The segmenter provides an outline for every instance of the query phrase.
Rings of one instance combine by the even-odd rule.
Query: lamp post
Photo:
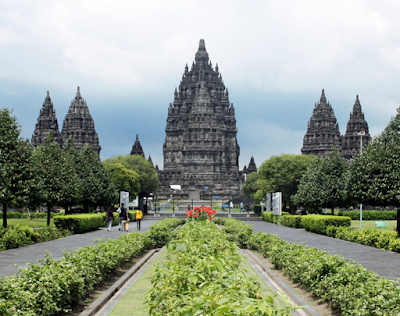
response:
[[[360,156],[362,153],[362,138],[365,134],[365,131],[360,131],[359,133],[358,131],[358,136],[360,136]],[[362,203],[360,203],[360,231],[362,231]]]

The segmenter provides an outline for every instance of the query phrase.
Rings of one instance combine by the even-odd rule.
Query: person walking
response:
[[[141,222],[143,215],[142,211],[140,209],[136,209],[136,215],[135,213],[137,226],[138,231],[140,231],[141,226]]]
[[[244,212],[244,206],[243,201],[241,201],[240,206],[240,212]]]
[[[128,231],[128,229],[126,229],[126,223],[128,222],[128,218],[129,214],[127,210],[124,206],[124,203],[122,203],[120,209],[119,219],[120,221],[120,229],[118,230],[126,231],[124,230]],[[128,227],[129,229],[129,226]]]
[[[230,209],[232,213],[234,211],[234,207],[232,199],[230,202]]]
[[[106,216],[107,218],[108,228],[108,232],[111,232],[111,229],[114,218],[113,211],[114,213],[114,208],[113,206],[109,206],[107,210]]]

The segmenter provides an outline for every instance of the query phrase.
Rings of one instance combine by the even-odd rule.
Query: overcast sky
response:
[[[316,0],[244,1],[196,1],[136,0],[124,1],[80,0],[56,1],[0,0],[0,107],[12,109],[22,127],[24,138],[31,138],[41,108],[48,90],[54,105],[60,129],[78,85],[89,107],[102,148],[101,159],[128,154],[138,134],[146,156],[151,155],[154,163],[163,166],[162,148],[165,138],[165,129],[169,103],[173,102],[174,90],[179,84],[186,64],[191,65],[198,47],[199,40],[203,38],[213,66],[217,63],[224,82],[229,91],[230,102],[235,106],[238,131],[237,138],[241,151],[239,165],[240,169],[249,163],[252,154],[258,167],[269,157],[286,153],[300,154],[304,135],[314,106],[324,88],[327,99],[332,105],[343,135],[357,93],[372,136],[379,134],[395,114],[400,102],[400,0],[368,1]]]

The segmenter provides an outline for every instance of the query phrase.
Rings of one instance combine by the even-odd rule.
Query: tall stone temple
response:
[[[357,94],[353,109],[353,110],[348,121],[345,134],[342,138],[341,150],[341,154],[344,158],[349,159],[356,155],[360,153],[361,149],[360,146],[362,145],[363,147],[367,145],[371,139],[369,132],[369,128],[367,123],[364,117],[358,95]],[[365,134],[362,138],[357,134],[363,130]]]
[[[95,130],[94,122],[91,116],[87,105],[80,93],[80,89],[79,86],[74,100],[72,100],[68,113],[64,119],[62,132],[60,134],[57,118],[48,92],[39,115],[35,130],[32,136],[32,143],[35,148],[46,141],[46,137],[50,131],[54,131],[54,141],[58,142],[61,146],[65,143],[68,137],[72,136],[74,139],[74,144],[80,150],[85,144],[89,144],[93,149],[93,150],[99,154],[101,149],[99,142],[98,136]]]
[[[360,154],[360,139],[359,132],[364,131],[363,142],[363,147],[369,142],[371,138],[369,134],[368,125],[362,112],[360,103],[357,95],[355,103],[353,107],[353,113],[350,113],[350,118],[348,122],[346,132],[344,136],[340,135],[339,127],[331,105],[326,100],[324,89],[322,91],[320,102],[315,104],[312,115],[308,124],[307,131],[303,139],[303,146],[301,150],[302,154],[312,154],[326,157],[334,145],[341,153],[341,155],[347,159],[351,159],[355,155]]]
[[[179,88],[175,89],[173,104],[169,104],[167,121],[165,142],[163,146],[164,164],[164,169],[158,172],[160,180],[161,188],[158,193],[160,198],[167,198],[173,193],[175,199],[199,199],[201,195],[204,199],[208,199],[212,196],[218,196],[222,199],[230,197],[239,190],[239,175],[238,163],[240,151],[236,136],[237,131],[234,106],[229,101],[229,95],[223,81],[217,65],[213,68],[205,47],[205,42],[201,38],[195,58],[190,70],[186,65]],[[180,185],[181,189],[174,192],[170,189],[170,185]]]
[[[71,135],[74,139],[74,143],[77,148],[80,149],[86,144],[88,144],[92,147],[94,151],[100,154],[101,147],[100,146],[97,132],[95,131],[94,122],[89,112],[89,109],[86,102],[82,97],[80,93],[80,89],[78,85],[76,96],[72,101],[67,114],[64,120],[63,124],[63,128],[61,133],[64,143]]]
[[[47,135],[53,130],[53,140],[57,142],[62,146],[62,138],[59,129],[58,121],[56,115],[49,93],[47,90],[47,95],[44,102],[41,110],[33,133],[31,141],[34,149],[43,143],[45,143]]]

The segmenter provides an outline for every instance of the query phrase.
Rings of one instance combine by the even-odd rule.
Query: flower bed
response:
[[[185,220],[173,219],[167,219],[153,225],[148,232],[124,234],[116,240],[111,239],[100,242],[93,246],[89,246],[79,249],[73,253],[65,253],[64,257],[57,261],[48,256],[39,264],[30,264],[30,268],[22,268],[17,274],[0,280],[0,316],[33,316],[37,315],[48,316],[55,315],[61,311],[68,309],[73,304],[83,301],[86,296],[93,288],[97,284],[124,262],[132,260],[146,249],[150,249],[168,241],[173,237],[172,230]]]
[[[177,232],[177,238],[166,244],[169,251],[166,262],[159,264],[152,278],[153,288],[149,293],[146,301],[150,308],[150,315],[278,315],[290,315],[290,311],[296,309],[290,305],[286,296],[281,292],[264,298],[260,297],[260,284],[251,278],[247,279],[239,266],[243,259],[235,244],[228,241],[223,231],[208,221],[190,222]],[[286,304],[280,302],[280,294]]]
[[[197,221],[216,220],[216,211],[211,208],[213,207],[207,207],[203,206],[199,207],[197,206],[192,209],[191,210],[186,212],[186,218],[191,221]]]

